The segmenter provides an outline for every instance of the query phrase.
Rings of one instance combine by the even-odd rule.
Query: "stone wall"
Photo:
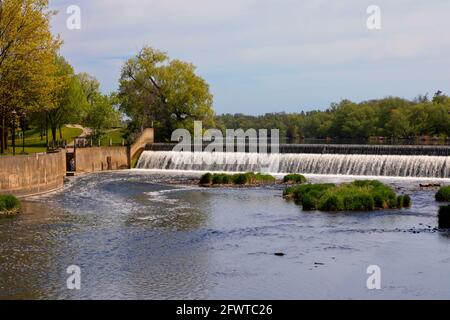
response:
[[[109,170],[129,169],[130,164],[128,147],[93,147],[91,148],[77,148],[75,152],[76,172],[85,172],[83,173]]]
[[[76,172],[94,172],[108,170],[112,170],[129,169],[131,165],[131,159],[140,156],[146,145],[154,142],[154,131],[152,127],[144,130],[136,142],[129,147],[103,147],[81,148],[75,149]]]
[[[48,154],[43,153],[39,154],[20,156],[0,156],[0,193],[5,194],[12,194],[18,196],[25,196],[47,192],[61,188],[64,183],[64,178],[66,174],[66,155],[65,151],[59,151],[61,152]]]
[[[132,159],[135,158],[139,157],[140,155],[144,150],[146,145],[154,143],[154,129],[152,128],[146,128],[134,144],[131,146],[130,155]]]

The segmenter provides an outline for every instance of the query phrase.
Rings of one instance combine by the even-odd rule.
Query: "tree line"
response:
[[[240,128],[244,129],[253,128],[280,129],[280,137],[285,137],[289,140],[294,139],[312,138],[321,139],[367,139],[371,137],[385,137],[395,139],[412,139],[423,136],[445,138],[450,137],[450,98],[438,90],[432,99],[421,95],[412,100],[395,97],[390,97],[356,103],[349,100],[343,100],[338,103],[333,103],[324,111],[317,110],[297,113],[270,113],[260,116],[252,116],[240,114],[226,114],[217,116],[216,121],[220,127],[233,129]]]

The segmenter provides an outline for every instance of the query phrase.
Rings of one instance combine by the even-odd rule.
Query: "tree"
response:
[[[34,111],[53,107],[51,98],[51,94],[57,83],[54,77],[55,66],[53,59],[54,53],[58,50],[61,43],[59,39],[55,39],[50,30],[50,19],[54,12],[48,11],[48,0],[2,0],[0,4],[0,137],[0,152],[3,152],[7,144],[8,129],[11,125],[13,110],[20,114],[23,110]]]
[[[92,103],[91,107],[89,108],[87,116],[85,120],[86,125],[93,129],[93,133],[95,138],[99,138],[102,134],[104,129],[116,127],[120,124],[120,114],[114,107],[118,101],[117,97],[113,95],[108,96],[106,95],[97,94],[93,96]]]
[[[405,138],[409,137],[410,128],[410,124],[408,119],[408,115],[404,113],[401,109],[395,109],[390,112],[389,119],[386,124],[386,132],[390,137],[397,138]]]
[[[98,80],[94,77],[90,75],[87,73],[78,73],[77,77],[80,83],[86,98],[86,99],[92,107],[95,97],[100,94],[100,84]]]
[[[171,60],[166,53],[145,46],[137,55],[126,62],[122,69],[119,92],[121,99],[121,109],[132,121],[132,125],[142,130],[147,126],[155,125],[158,138],[166,140],[170,139],[172,131],[177,128],[193,129],[193,120],[203,121],[203,127],[213,126],[214,122],[214,113],[212,108],[213,98],[209,91],[209,85],[202,78],[195,74],[195,65],[178,60]]]
[[[74,73],[72,66],[61,56],[55,56],[55,63],[58,68],[54,78],[59,79],[59,87],[55,90],[53,99],[55,102],[55,107],[48,111],[48,119],[52,135],[52,140],[56,142],[57,131],[59,128],[60,135],[60,139],[62,139],[61,132],[61,128],[64,124],[79,122],[83,119],[87,111],[88,105],[84,91],[78,77]]]

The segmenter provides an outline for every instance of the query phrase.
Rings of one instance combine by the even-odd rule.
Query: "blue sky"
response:
[[[427,92],[431,95],[438,89],[450,94],[450,18],[450,1],[446,0],[338,0],[101,0],[50,0],[51,8],[60,11],[52,22],[53,30],[64,38],[62,53],[79,72],[88,72],[100,80],[104,92],[116,91],[121,67],[126,59],[136,54],[142,46],[149,45],[167,52],[170,56],[194,63],[198,68],[198,73],[208,81],[214,96],[214,106],[217,113],[233,113],[262,114],[268,112],[298,112],[302,110],[325,109],[330,103],[346,98],[359,101],[392,95],[410,98]],[[66,10],[69,5],[78,5],[81,9],[81,30],[66,29]],[[381,8],[381,30],[370,30],[366,27],[367,7],[374,4]]]

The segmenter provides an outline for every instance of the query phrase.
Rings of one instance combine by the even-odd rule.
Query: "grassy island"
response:
[[[200,179],[200,185],[204,186],[221,185],[259,185],[264,184],[273,183],[277,180],[273,176],[265,174],[248,172],[250,173],[229,174],[225,174],[219,173],[215,174],[207,173],[203,175]]]
[[[303,175],[297,174],[287,174],[283,179],[283,183],[290,184],[301,184],[306,183],[307,180],[306,179]]]
[[[0,195],[0,216],[6,216],[13,215],[18,213],[21,207],[21,204],[19,200],[15,197],[11,195]]]
[[[307,184],[289,187],[284,190],[284,197],[294,199],[298,204],[302,205],[304,210],[339,211],[369,211],[379,209],[394,209],[410,207],[412,203],[410,196],[406,195],[397,196],[395,192],[389,187],[376,180],[363,180],[339,185],[331,184]]]
[[[436,201],[445,202],[450,202],[450,186],[443,186],[445,187],[441,187],[439,191],[437,193],[435,197]]]

